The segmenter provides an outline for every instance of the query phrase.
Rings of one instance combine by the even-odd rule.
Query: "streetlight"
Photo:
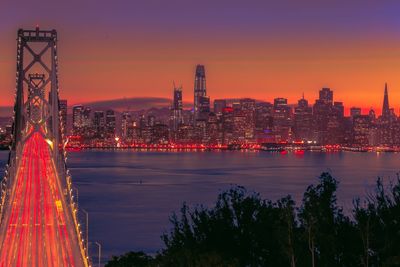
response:
[[[3,179],[0,184],[0,192],[2,198],[3,196],[3,191],[4,183],[4,179]]]
[[[76,195],[76,206],[78,210],[79,208],[79,192],[78,188],[74,187],[72,187],[74,191],[75,189]]]
[[[102,248],[100,243],[98,242],[92,242],[98,246],[98,267],[101,267],[101,248]]]
[[[85,213],[86,217],[86,250],[88,255],[88,243],[89,245],[88,239],[88,235],[89,237],[88,231],[89,227],[88,226],[89,220],[89,216],[88,212],[84,209],[80,209]]]

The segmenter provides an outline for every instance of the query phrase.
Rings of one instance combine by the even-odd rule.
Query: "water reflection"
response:
[[[69,153],[69,162],[75,186],[79,189],[80,206],[90,212],[90,240],[102,242],[105,255],[118,254],[131,250],[144,250],[148,252],[154,252],[163,246],[159,236],[169,228],[168,218],[173,211],[178,211],[184,201],[190,204],[199,204],[212,205],[220,191],[228,188],[233,184],[239,184],[261,193],[262,197],[274,200],[288,194],[292,194],[297,201],[301,201],[302,193],[309,184],[316,181],[316,177],[323,171],[330,171],[340,182],[338,195],[339,201],[346,210],[350,210],[354,196],[364,196],[374,183],[377,176],[394,178],[399,169],[400,154],[388,153],[363,153],[341,152],[328,153],[312,152],[294,152],[278,153],[239,151],[183,151],[179,153],[172,151],[158,151],[101,150],[97,151],[82,151]],[[7,153],[1,152],[0,160],[4,167]]]

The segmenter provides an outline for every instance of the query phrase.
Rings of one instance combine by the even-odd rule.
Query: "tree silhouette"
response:
[[[282,266],[299,267],[319,266],[328,267],[385,267],[400,266],[400,179],[385,186],[382,180],[378,178],[374,193],[368,196],[363,202],[359,199],[354,199],[354,208],[347,216],[337,204],[336,192],[339,184],[329,173],[321,173],[317,183],[309,186],[304,193],[301,205],[297,208],[293,199],[289,195],[274,202],[262,199],[259,194],[247,191],[244,187],[237,186],[220,193],[214,206],[210,208],[199,206],[191,208],[184,203],[179,214],[173,214],[170,219],[172,226],[170,231],[162,235],[165,246],[154,258],[144,254],[131,252],[119,257],[115,257],[105,266],[110,267],[124,266],[197,267],[215,266],[226,267],[278,267]]]

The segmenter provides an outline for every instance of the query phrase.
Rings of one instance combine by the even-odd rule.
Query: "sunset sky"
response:
[[[329,1],[313,0],[281,0],[277,1],[259,0],[204,0],[200,1],[184,0],[70,0],[66,1],[44,0],[5,0],[0,2],[0,72],[1,106],[12,105],[15,76],[16,33],[18,28],[34,28],[37,23],[43,29],[57,28],[59,36],[60,89],[62,97],[68,99],[70,104],[128,97],[172,97],[172,81],[183,85],[185,101],[192,101],[195,64],[206,64],[208,94],[212,99],[246,97],[271,101],[275,97],[287,97],[290,103],[295,103],[303,93],[313,103],[321,87],[333,88],[335,100],[344,102],[346,106],[377,107],[380,111],[385,81],[389,86],[390,105],[398,112],[400,105],[400,2],[396,0],[371,1],[367,0],[333,0]]]

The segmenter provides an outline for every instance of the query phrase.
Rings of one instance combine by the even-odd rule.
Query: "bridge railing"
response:
[[[10,194],[12,189],[11,186],[14,178],[17,174],[17,159],[16,154],[18,154],[14,151],[10,150],[9,155],[8,162],[5,167],[4,174],[4,176],[0,183],[0,189],[1,187],[0,194],[1,192],[0,207],[0,225],[2,225],[2,223],[4,215],[4,209],[8,203],[9,197]]]
[[[78,205],[77,201],[74,196],[73,192],[72,177],[66,163],[66,155],[63,149],[61,153],[60,151],[60,156],[55,164],[59,175],[61,184],[64,191],[64,195],[71,212],[74,225],[78,238],[79,247],[81,251],[82,257],[84,257],[86,267],[92,265],[87,246],[88,242],[85,240],[82,227],[78,217]]]

